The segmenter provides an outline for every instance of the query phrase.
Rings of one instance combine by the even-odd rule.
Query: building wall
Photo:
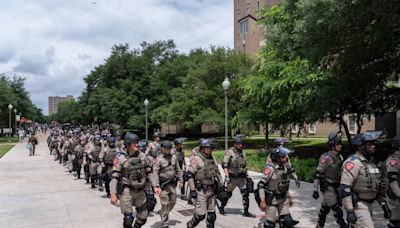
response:
[[[58,104],[62,101],[68,100],[72,100],[73,98],[73,96],[72,95],[68,95],[65,97],[53,96],[49,96],[48,99],[48,107],[49,115],[56,114],[58,111]]]

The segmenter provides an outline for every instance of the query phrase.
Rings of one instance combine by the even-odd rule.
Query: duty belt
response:
[[[371,199],[366,199],[358,198],[359,201],[361,201],[371,204],[375,201],[375,198]]]
[[[128,188],[131,190],[137,191],[141,191],[145,189],[145,187],[137,188],[133,187],[133,186],[122,183],[121,182],[122,186],[123,189]]]
[[[208,190],[213,190],[214,188],[214,184],[210,185],[203,184],[199,183],[197,183],[196,186],[196,190],[200,191],[201,190],[205,191]]]
[[[286,197],[286,193],[278,193],[280,194],[276,193],[274,195],[277,200],[282,199]]]
[[[246,177],[246,173],[236,173],[238,174],[233,173],[229,173],[229,177],[232,178],[245,178]]]

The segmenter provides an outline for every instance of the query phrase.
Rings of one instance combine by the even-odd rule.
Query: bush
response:
[[[303,158],[293,157],[292,159],[291,157],[291,162],[296,171],[297,174],[300,180],[308,182],[313,182],[314,176],[315,171],[318,164],[318,159],[314,158]]]

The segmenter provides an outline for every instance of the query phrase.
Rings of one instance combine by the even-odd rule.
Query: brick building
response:
[[[53,96],[49,96],[48,99],[48,109],[49,115],[56,114],[58,111],[58,104],[62,101],[68,100],[72,100],[73,98],[73,96],[72,95],[68,95],[65,97]]]

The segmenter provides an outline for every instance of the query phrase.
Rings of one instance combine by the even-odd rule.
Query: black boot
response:
[[[326,220],[326,217],[330,210],[330,207],[326,206],[322,206],[319,213],[318,222],[319,227],[323,228]]]
[[[221,215],[225,215],[224,207],[222,206],[218,208]]]
[[[336,221],[340,228],[345,228],[347,227],[347,223],[344,221],[343,216],[343,212],[341,208],[337,203],[336,205],[332,207],[332,209],[334,212],[334,216],[336,220]]]
[[[256,216],[250,213],[249,210],[249,193],[247,191],[242,193],[242,202],[244,207],[244,211],[243,216],[245,217],[249,217],[253,218],[256,217]]]
[[[90,177],[91,181],[91,188],[96,188],[95,184],[96,176],[92,176]]]

